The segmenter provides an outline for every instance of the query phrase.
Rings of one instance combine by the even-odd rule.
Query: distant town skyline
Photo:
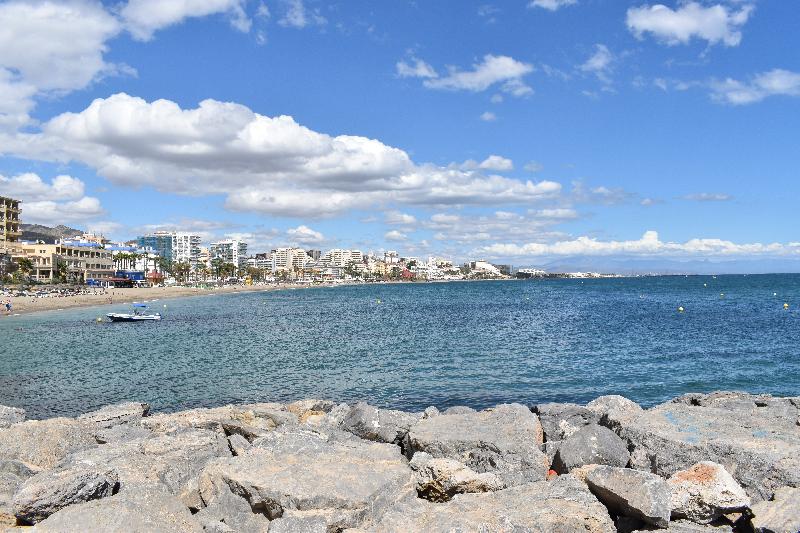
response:
[[[408,256],[442,256],[458,262],[477,258],[517,265],[623,265],[628,261],[652,267],[723,262],[733,271],[800,270],[800,239],[797,235],[797,126],[800,107],[800,37],[792,29],[800,25],[800,13],[792,3],[751,0],[616,2],[543,0],[419,3],[326,2],[307,0],[198,0],[176,4],[146,0],[120,2],[8,0],[0,3],[0,195],[21,199],[24,223],[65,224],[123,241],[160,229],[193,232],[208,242],[230,239],[247,241],[251,254],[286,245],[317,249],[404,250]]]

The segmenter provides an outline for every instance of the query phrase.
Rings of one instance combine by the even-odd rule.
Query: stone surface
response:
[[[714,520],[729,512],[745,510],[750,504],[750,499],[742,488],[725,469],[722,465],[707,460],[694,465],[688,469],[679,471],[672,475],[668,480],[672,493],[671,502],[672,516],[678,518],[686,518],[694,522],[705,524]]]
[[[293,414],[300,420],[310,412],[321,413],[328,413],[337,405],[333,402],[328,400],[312,399],[307,399],[303,400],[299,400],[286,405],[286,410]]]
[[[145,418],[141,421],[142,426],[157,432],[165,433],[191,428],[216,430],[222,432],[222,422],[237,422],[242,425],[266,430],[270,430],[285,424],[298,424],[297,416],[287,410],[282,404],[274,403],[260,403],[258,404],[230,405],[208,409],[195,409],[174,413],[152,415]]]
[[[432,418],[430,417],[438,416],[441,414],[438,409],[434,406],[429,406],[423,411],[422,416],[423,419]]]
[[[378,518],[385,509],[399,501],[416,497],[414,478],[406,460],[396,446],[357,440],[340,441],[306,430],[293,429],[273,432],[267,437],[254,441],[252,448],[240,456],[212,461],[200,476],[200,489],[203,500],[211,509],[221,501],[230,501],[232,495],[247,503],[252,511],[274,519],[289,516],[300,518],[323,518],[330,530],[359,526],[364,521]]]
[[[542,442],[542,431],[538,418],[521,404],[505,404],[483,411],[463,414],[443,415],[419,421],[409,432],[404,449],[409,456],[422,450],[434,457],[455,459],[478,473],[489,472],[496,474],[509,486],[545,479],[549,465],[547,457],[538,449]]]
[[[612,431],[605,427],[592,424],[582,428],[561,442],[555,452],[551,468],[560,474],[569,473],[572,469],[589,464],[600,464],[612,466],[623,467],[628,464],[630,457],[625,442]]]
[[[631,451],[631,465],[635,468],[650,471],[666,478],[700,461],[709,460],[723,465],[755,502],[769,498],[773,491],[782,486],[800,486],[800,432],[796,423],[800,402],[792,398],[780,398],[728,392],[703,395],[687,395],[645,411],[620,423],[617,433],[628,442]]]
[[[446,415],[465,414],[469,414],[477,412],[475,409],[465,406],[451,406],[440,414]]]
[[[327,525],[325,520],[320,517],[286,517],[274,520],[270,524],[269,533],[327,533]]]
[[[562,476],[551,482],[538,482],[521,485],[496,492],[458,495],[448,502],[436,504],[420,500],[413,500],[399,504],[384,514],[382,519],[364,527],[365,531],[380,533],[400,533],[417,532],[436,533],[471,532],[494,533],[506,532],[555,533],[579,532],[588,533],[611,533],[616,531],[608,512],[587,489],[584,485],[571,476]]]
[[[137,439],[145,438],[154,435],[151,431],[138,425],[121,424],[112,427],[98,430],[95,434],[96,441],[100,444],[127,442]]]
[[[411,427],[418,422],[421,417],[416,415],[404,412],[377,408],[360,401],[351,408],[350,412],[345,416],[340,425],[342,429],[363,439],[386,443],[401,444]]]
[[[668,525],[670,518],[670,489],[665,480],[653,474],[630,469],[607,466],[602,465],[594,468],[587,474],[586,481],[591,491],[611,510],[619,514],[640,519],[648,523],[662,528]]]
[[[31,420],[19,423],[0,431],[0,460],[7,459],[16,459],[39,468],[50,468],[71,453],[80,450],[97,446],[93,426],[87,422],[64,418],[55,418],[41,421],[35,421]]]
[[[229,446],[233,454],[238,456],[242,454],[252,447],[251,443],[247,439],[240,435],[235,434],[228,437]]]
[[[125,492],[110,497],[70,506],[61,510],[29,530],[35,532],[71,533],[85,533],[89,531],[101,531],[105,533],[202,533],[203,529],[187,508],[164,488],[154,486]]]
[[[800,529],[800,488],[782,487],[776,490],[771,500],[759,502],[751,507],[754,517],[751,521],[755,531],[759,533],[797,533]]]
[[[424,452],[416,452],[409,465],[415,473],[418,494],[422,497],[431,501],[440,502],[450,500],[455,494],[493,491],[505,488],[503,483],[494,473],[477,473],[456,460],[445,458],[435,458]]]
[[[16,519],[12,504],[13,496],[25,480],[36,474],[36,471],[21,461],[15,460],[0,460],[0,526],[10,526],[16,524]]]
[[[67,471],[44,471],[28,479],[14,495],[13,504],[15,515],[22,523],[33,524],[70,505],[111,496],[118,487],[118,474],[112,469],[98,469],[88,465],[81,466]]]
[[[632,533],[640,533],[658,531],[668,533],[733,533],[733,529],[729,524],[717,525],[699,524],[686,520],[676,520],[670,522],[666,529],[654,527],[645,527],[636,530]]]
[[[106,406],[98,410],[78,416],[79,420],[90,422],[100,428],[109,428],[121,424],[126,424],[137,423],[149,413],[150,408],[147,403],[135,402],[127,402],[118,404]]]
[[[590,402],[585,406],[590,410],[595,413],[599,424],[617,430],[621,424],[630,420],[636,417],[643,412],[643,409],[636,403],[622,396],[616,395],[601,396]]]
[[[570,436],[586,425],[597,423],[598,417],[595,412],[585,407],[570,403],[545,403],[533,406],[531,410],[539,417],[543,430],[545,441],[558,441]]]
[[[26,413],[24,409],[1,405],[0,406],[0,428],[6,428],[16,423],[23,422],[26,417]]]

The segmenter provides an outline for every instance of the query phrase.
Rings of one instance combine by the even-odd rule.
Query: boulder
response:
[[[71,453],[81,450],[98,446],[94,434],[94,427],[88,422],[65,418],[54,418],[40,421],[31,420],[17,423],[6,429],[0,431],[0,460],[19,460],[38,468],[51,468]]]
[[[24,409],[1,405],[0,406],[0,428],[6,428],[14,424],[25,421],[26,413]]]
[[[572,469],[589,464],[598,464],[621,467],[625,467],[628,463],[630,458],[625,442],[612,431],[607,428],[593,424],[585,426],[561,442],[556,450],[552,464],[552,469],[561,474],[569,473]]]
[[[247,439],[240,435],[235,434],[228,437],[229,446],[233,455],[237,456],[242,454],[249,449],[252,445]]]
[[[424,452],[416,452],[409,464],[415,474],[417,485],[417,492],[420,497],[437,502],[447,501],[452,498],[455,494],[493,491],[503,489],[505,484],[493,473],[477,473],[456,460],[445,458],[435,458]]]
[[[440,414],[446,415],[467,414],[475,413],[476,411],[475,409],[465,406],[451,406]]]
[[[173,413],[158,414],[149,416],[142,420],[141,425],[155,432],[164,433],[193,428],[202,429],[210,429],[223,432],[222,422],[237,422],[244,426],[266,430],[270,430],[285,424],[293,425],[298,423],[297,416],[288,411],[282,404],[272,403],[258,403],[260,404],[229,405],[208,409],[195,409]]]
[[[327,533],[327,524],[323,517],[285,517],[276,519],[270,523],[269,533]]]
[[[618,514],[640,519],[647,523],[662,528],[667,527],[670,519],[670,489],[665,480],[656,475],[640,471],[603,465],[593,468],[586,476],[586,481],[589,488],[608,508]]]
[[[521,404],[505,404],[484,411],[462,414],[444,415],[422,420],[410,429],[404,448],[408,456],[420,451],[427,452],[433,457],[455,459],[478,473],[490,472],[498,475],[506,486],[510,486],[545,479],[550,462],[538,447],[542,444],[542,431],[538,418]]]
[[[153,532],[202,533],[203,529],[187,508],[164,488],[157,486],[140,487],[109,497],[67,507],[55,513],[31,529],[32,532],[75,533],[84,533],[88,531],[100,531],[107,533]]]
[[[287,410],[301,420],[310,412],[319,413],[328,413],[337,405],[333,402],[328,400],[310,399],[296,401],[286,405]]]
[[[246,503],[253,512],[266,516],[270,520],[290,516],[298,518],[323,518],[329,530],[356,527],[367,520],[378,519],[385,509],[399,501],[416,497],[414,478],[406,460],[395,445],[369,442],[353,438],[346,441],[331,440],[328,436],[305,430],[290,429],[276,432],[253,442],[253,447],[240,456],[214,460],[205,469],[200,478],[200,488],[202,499],[210,509],[234,497]]]
[[[752,512],[754,516],[751,521],[754,530],[758,533],[797,533],[800,529],[800,489],[792,487],[782,487],[775,490],[772,500],[759,502],[752,506]]]
[[[633,531],[633,533],[640,533],[657,531],[665,533],[733,533],[733,529],[730,525],[724,524],[715,525],[703,524],[699,524],[686,520],[676,520],[670,522],[667,528],[645,527]]]
[[[84,414],[79,416],[78,419],[92,423],[97,427],[102,428],[108,428],[122,424],[138,423],[144,417],[149,413],[150,408],[147,403],[135,402],[126,402],[121,404],[110,405],[89,413]]]
[[[598,423],[598,416],[591,410],[573,403],[544,403],[533,406],[531,410],[539,417],[543,430],[545,441],[558,441],[570,436],[586,425]]]
[[[640,414],[643,410],[638,404],[622,396],[616,395],[600,396],[585,406],[597,416],[598,423],[611,429],[617,430],[621,424],[634,418]]]
[[[19,460],[0,460],[0,526],[11,526],[17,523],[12,504],[13,496],[21,485],[29,478],[38,472]]]
[[[28,479],[14,495],[13,504],[15,515],[20,522],[27,524],[33,524],[70,505],[111,496],[118,487],[118,474],[112,469],[96,468],[91,465],[82,465],[66,471],[44,471]]]
[[[410,428],[419,421],[420,416],[400,411],[381,409],[371,406],[363,402],[359,402],[351,408],[350,412],[345,416],[340,425],[341,429],[367,440],[386,443],[401,444]]]
[[[608,512],[587,489],[585,485],[570,476],[562,476],[551,482],[544,481],[520,485],[495,492],[456,495],[451,501],[444,503],[431,503],[424,500],[411,500],[397,505],[385,513],[381,519],[365,526],[364,531],[382,533],[402,533],[413,532],[440,533],[465,532],[521,532],[554,533],[579,531],[586,533],[611,533],[616,531]]]
[[[138,425],[121,424],[108,428],[98,430],[95,434],[96,443],[103,444],[125,442],[138,439],[146,438],[154,435],[151,431]]]
[[[434,406],[429,406],[423,411],[422,415],[422,419],[425,419],[440,415],[441,414],[438,409]]]
[[[777,398],[739,393],[716,393],[707,395],[687,395],[645,411],[620,423],[616,431],[629,445],[632,467],[652,472],[666,478],[701,461],[709,460],[723,465],[755,502],[766,499],[780,486],[800,486],[800,435],[796,423],[799,402],[791,398]]]
[[[750,499],[742,488],[725,469],[722,465],[708,461],[704,461],[694,465],[688,469],[679,471],[672,475],[668,480],[672,493],[671,502],[672,516],[676,518],[686,518],[696,523],[707,524],[727,513],[746,509],[750,504]]]

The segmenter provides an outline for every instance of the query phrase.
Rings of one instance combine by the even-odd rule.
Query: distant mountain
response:
[[[85,233],[81,230],[61,225],[52,228],[46,226],[35,224],[20,224],[20,229],[22,233],[22,240],[29,241],[44,241],[45,243],[52,244],[57,240],[79,236]]]
[[[662,274],[748,274],[771,273],[800,273],[800,260],[785,258],[766,258],[723,260],[675,260],[655,258],[595,257],[567,257],[542,264],[532,265],[552,273],[563,272],[589,272],[612,273],[627,275]]]

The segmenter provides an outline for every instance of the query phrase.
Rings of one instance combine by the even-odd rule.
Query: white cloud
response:
[[[411,65],[405,61],[398,61],[396,64],[396,72],[399,77],[428,78],[436,78],[438,75],[431,65],[420,59],[411,57]]]
[[[711,201],[727,201],[732,199],[732,196],[724,193],[709,193],[706,192],[702,193],[697,193],[685,195],[683,199],[694,201],[708,202]]]
[[[514,169],[513,160],[497,155],[491,155],[478,165],[478,168],[487,170],[504,171],[509,171]]]
[[[393,225],[399,225],[408,226],[416,224],[417,220],[413,215],[394,210],[385,213],[384,219],[386,224]]]
[[[23,221],[27,223],[38,223],[55,225],[65,223],[86,222],[87,219],[103,215],[105,212],[97,198],[85,196],[85,185],[81,180],[67,175],[58,175],[48,183],[35,173],[25,173],[10,177],[0,176],[0,195],[11,197],[22,200]]]
[[[760,243],[738,244],[723,239],[695,238],[682,243],[661,241],[656,231],[646,231],[639,240],[617,241],[604,241],[584,236],[571,240],[565,240],[549,243],[506,244],[498,243],[480,248],[475,252],[490,257],[512,257],[519,258],[557,256],[610,256],[614,255],[627,256],[717,256],[762,255],[770,254],[781,255],[800,255],[800,243],[783,244],[779,243],[764,244]]]
[[[392,230],[384,233],[384,238],[389,241],[399,242],[400,241],[404,241],[408,239],[407,235],[397,230]]]
[[[284,15],[279,21],[279,25],[301,29],[311,25],[324,25],[328,21],[320,14],[318,10],[308,10],[302,0],[283,0],[286,7],[286,11]]]
[[[188,18],[197,17],[203,17],[214,14],[226,14],[229,18],[232,26],[242,32],[248,32],[251,27],[251,22],[245,11],[246,0],[185,0],[175,1],[153,0],[129,0],[120,13],[125,26],[136,39],[145,41],[150,40],[156,31],[179,23]]]
[[[744,105],[758,102],[770,96],[800,96],[800,73],[779,69],[773,70],[758,74],[748,81],[744,82],[729,78],[723,81],[711,81],[712,97],[715,101],[736,105]]]
[[[491,103],[496,104],[502,103],[504,101],[504,97],[500,94],[493,94],[490,99]]]
[[[530,161],[524,165],[523,169],[529,172],[536,173],[541,171],[544,169],[543,165],[536,161]]]
[[[578,0],[533,0],[527,5],[530,7],[537,7],[546,9],[552,11],[556,11],[562,7],[569,6],[576,4]]]
[[[299,227],[288,229],[286,232],[289,238],[295,242],[301,244],[319,244],[324,242],[325,238],[323,234],[304,225],[297,226]]]
[[[693,38],[703,39],[712,45],[720,42],[728,46],[737,46],[741,40],[741,28],[747,21],[754,8],[750,5],[744,5],[738,12],[721,4],[712,5],[707,7],[697,2],[682,3],[674,10],[662,4],[648,5],[627,9],[627,23],[629,30],[638,38],[642,38],[645,33],[651,33],[658,39],[669,45],[686,44]]]
[[[631,198],[631,194],[620,188],[611,188],[603,186],[592,187],[588,187],[582,181],[573,182],[573,188],[571,192],[573,202],[606,205],[612,205],[622,203]]]
[[[508,56],[498,56],[486,54],[480,62],[472,65],[472,70],[461,70],[455,67],[448,67],[447,75],[428,78],[423,83],[427,88],[447,90],[464,90],[474,92],[481,92],[495,85],[500,84],[500,88],[505,92],[519,97],[531,94],[533,90],[521,79],[533,71],[533,65],[518,61]]]
[[[426,228],[435,232],[434,238],[441,242],[467,243],[488,242],[504,239],[541,241],[563,235],[551,228],[564,222],[578,217],[577,211],[567,208],[554,208],[550,209],[533,209],[523,213],[498,210],[491,214],[467,214],[437,213],[422,224]]]
[[[608,48],[608,47],[602,44],[596,44],[594,53],[580,66],[580,70],[584,72],[594,74],[600,80],[605,83],[610,83],[610,74],[613,62],[615,58]]]
[[[480,120],[487,122],[491,122],[496,121],[497,117],[495,113],[488,111],[486,111],[479,116]]]
[[[19,134],[5,143],[5,151],[26,157],[66,162],[75,161],[91,166],[98,174],[121,186],[151,186],[160,191],[191,195],[223,194],[229,209],[289,216],[325,217],[353,209],[365,209],[389,203],[426,206],[449,205],[523,204],[558,196],[562,186],[552,181],[522,181],[495,175],[486,175],[482,169],[471,170],[414,163],[405,152],[369,138],[346,135],[334,137],[304,128],[288,116],[266,117],[238,104],[206,100],[194,109],[183,109],[174,102],[162,99],[151,103],[122,93],[95,101],[80,113],[64,113],[43,124],[41,134]]]

